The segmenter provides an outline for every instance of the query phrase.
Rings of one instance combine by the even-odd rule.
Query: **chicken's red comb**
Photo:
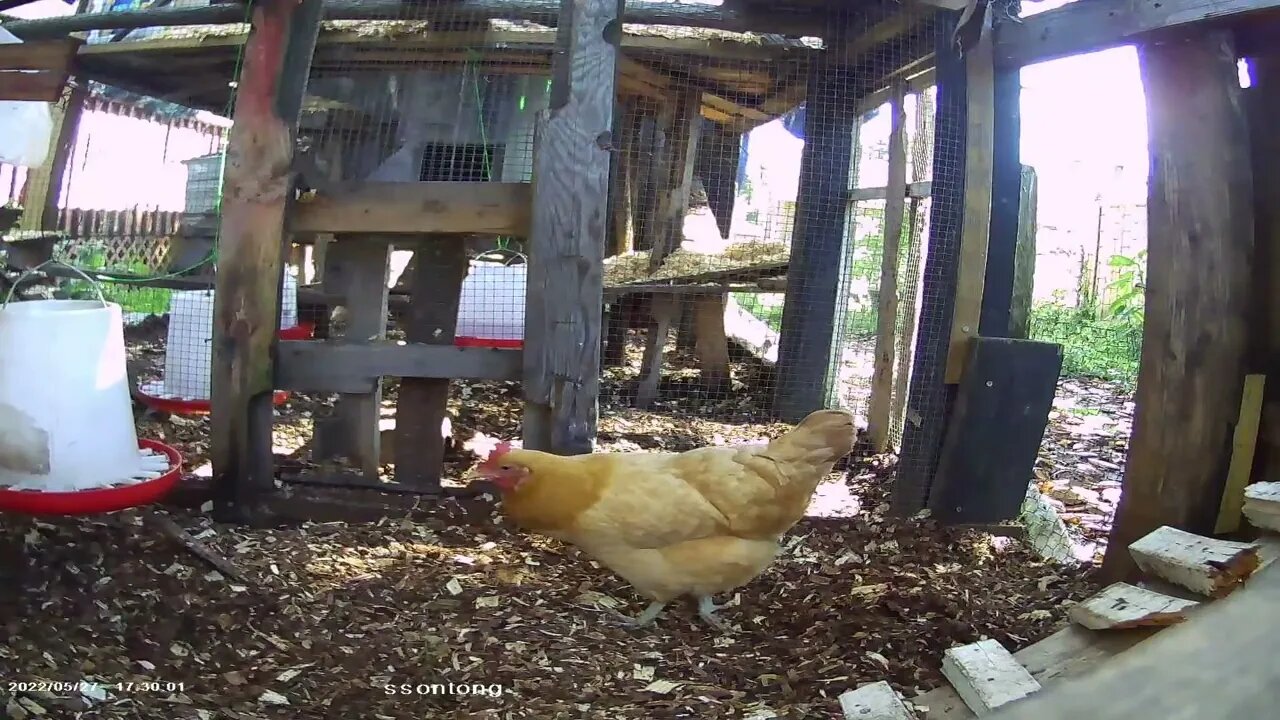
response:
[[[512,449],[510,441],[504,441],[497,444],[487,457],[485,463],[492,462],[496,460],[507,453]]]

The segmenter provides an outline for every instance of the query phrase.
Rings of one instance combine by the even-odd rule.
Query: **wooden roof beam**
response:
[[[1072,55],[1092,52],[1132,43],[1144,34],[1167,28],[1234,18],[1240,15],[1280,10],[1280,0],[1162,0],[1158,2],[1133,2],[1129,0],[1090,0],[1075,3],[1029,17],[1018,23],[1004,23],[996,30],[995,61],[998,67],[1023,66]]]

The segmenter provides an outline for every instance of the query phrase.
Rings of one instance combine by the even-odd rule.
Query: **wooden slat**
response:
[[[1239,19],[1239,15],[1280,9],[1280,0],[1161,0],[1157,2],[1129,2],[1122,0],[1091,0],[1070,4],[1029,17],[1021,22],[1005,24],[996,37],[996,62],[1003,66],[1022,66],[1071,55],[1092,52],[1133,42],[1144,34],[1161,29],[1226,18]]]
[[[1280,645],[1280,624],[1273,621],[1280,598],[1280,567],[1273,564],[1258,574],[1243,591],[1201,609],[1192,621],[1167,629],[1108,663],[1104,670],[1051,687],[994,715],[995,720],[1131,720],[1138,718],[1159,718],[1163,720],[1256,720],[1273,716],[1280,701],[1280,663],[1275,663],[1275,648]]]
[[[970,342],[978,335],[986,270],[991,213],[995,115],[994,74],[990,12],[987,7],[981,35],[974,47],[965,54],[968,96],[965,165],[965,185],[963,217],[957,283],[944,383],[957,384],[962,376]]]
[[[851,190],[848,194],[848,201],[857,202],[873,200],[885,200],[889,195],[887,187],[869,187],[867,188],[858,188]],[[919,181],[906,184],[905,196],[913,199],[920,199],[929,197],[931,192],[931,181]]]
[[[77,51],[84,41],[78,38],[64,38],[59,39],[0,45],[0,71],[15,70],[44,70],[60,73],[65,76],[71,72],[71,63]]]
[[[276,381],[279,388],[305,392],[367,393],[371,391],[375,379],[381,377],[453,378],[504,381],[519,380],[522,352],[518,350],[458,347],[412,343],[400,344],[391,342],[369,343],[302,341],[282,341],[279,346]]]
[[[1231,460],[1214,533],[1220,535],[1234,532],[1240,528],[1245,488],[1249,482],[1253,467],[1265,387],[1265,375],[1254,374],[1246,376],[1242,396],[1239,417],[1235,427]]]
[[[528,236],[531,211],[531,187],[525,183],[478,182],[362,182],[339,185],[308,202],[295,204],[289,229],[299,233],[473,233],[518,236]]]
[[[68,76],[64,71],[19,72],[0,72],[0,101],[28,101],[57,102],[61,98]]]
[[[888,448],[891,418],[894,363],[897,339],[899,260],[907,190],[907,174],[905,84],[899,83],[890,104],[890,133],[888,147],[888,171],[882,240],[883,246],[878,294],[877,325],[870,398],[867,411],[869,439],[873,450],[879,454]]]
[[[1020,175],[1018,223],[1014,262],[1013,285],[1009,314],[1009,333],[1012,338],[1030,338],[1030,322],[1034,293],[1034,278],[1036,261],[1038,198],[1038,182],[1035,168],[1023,164]]]

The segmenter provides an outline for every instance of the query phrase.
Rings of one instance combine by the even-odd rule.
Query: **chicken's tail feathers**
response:
[[[857,440],[854,414],[843,410],[818,410],[805,417],[796,427],[769,443],[766,454],[778,463],[796,463],[824,469],[824,474],[842,458],[852,452]]]

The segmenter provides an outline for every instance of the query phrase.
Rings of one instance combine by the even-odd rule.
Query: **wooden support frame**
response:
[[[607,226],[609,172],[621,18],[623,14],[623,0],[561,0],[559,51],[554,58],[550,107],[538,119],[533,180],[533,212],[530,246],[523,381],[525,397],[523,446],[563,454],[589,453],[594,447],[599,389],[603,292],[603,251]]]
[[[67,168],[73,151],[88,92],[88,85],[77,83],[72,86],[61,102],[53,107],[53,131],[50,146],[44,164],[28,173],[27,182],[28,191],[34,190],[34,196],[28,196],[26,204],[34,210],[23,215],[21,227],[25,230],[57,230],[60,204]]]
[[[1091,0],[1090,2],[1074,3],[1026,18],[1022,22],[1005,24],[997,35],[995,54],[997,64],[1003,67],[1018,67],[1072,55],[1092,52],[1131,43],[1154,31],[1218,20],[1240,20],[1242,15],[1280,9],[1280,0],[1161,0],[1157,2],[1128,2],[1120,0]]]
[[[650,272],[656,271],[662,263],[683,242],[683,222],[687,209],[703,119],[700,114],[701,92],[691,88],[679,91],[674,103],[674,117],[664,153],[667,163],[657,188],[659,213],[653,227],[654,235],[649,260]]]
[[[966,127],[964,199],[959,262],[945,377],[946,384],[957,384],[963,374],[970,343],[979,333],[986,274],[992,204],[995,104],[991,9],[984,5],[985,16],[981,23],[981,31],[974,45],[965,54],[967,105]]]
[[[893,380],[897,334],[899,261],[907,192],[906,87],[902,82],[896,84],[890,102],[890,133],[888,145],[888,171],[883,232],[883,247],[879,285],[879,301],[877,313],[877,332],[874,354],[870,397],[867,410],[869,439],[874,451],[880,453],[888,449],[891,419]]]
[[[1009,313],[1009,337],[1027,339],[1031,331],[1030,324],[1032,307],[1034,299],[1034,279],[1036,260],[1038,197],[1038,181],[1035,168],[1022,164],[1020,173],[1015,254],[1013,272],[1013,283]]]
[[[1135,573],[1128,545],[1163,525],[1207,535],[1213,532],[1231,452],[1231,430],[1238,416],[1246,367],[1246,324],[1252,308],[1251,268],[1254,250],[1253,194],[1250,152],[1233,40],[1229,31],[1198,29],[1138,47],[1146,96],[1152,163],[1148,205],[1148,273],[1142,354],[1135,398],[1134,425],[1123,488],[1102,572],[1108,581],[1126,580]]]
[[[980,310],[979,333],[985,337],[1012,337],[1012,312],[1019,247],[1022,192],[1022,167],[1020,157],[1021,124],[1020,109],[1021,95],[1020,68],[996,68],[992,80],[990,205],[987,253]],[[1034,254],[1027,272],[1034,275]]]
[[[389,265],[391,246],[386,236],[371,238],[344,236],[333,243],[326,253],[325,286],[343,297],[347,313],[344,337],[361,343],[385,339],[387,327]],[[367,480],[378,481],[382,459],[380,423],[382,400],[381,379],[375,377],[369,387],[355,392],[340,392],[332,416],[315,421],[315,456],[323,460],[342,458],[354,465]],[[355,367],[356,360],[345,363],[331,361],[313,369],[333,371]],[[282,355],[277,354],[277,385],[283,384],[281,376],[287,376]],[[342,390],[338,383],[322,389],[329,392]]]
[[[79,38],[62,38],[0,45],[0,101],[40,101],[54,103],[61,99],[70,76],[75,57],[84,41]]]
[[[409,378],[401,379],[397,405],[394,450],[395,478],[402,485],[419,491],[439,492],[445,447],[442,425],[448,414],[449,378]],[[415,254],[416,262],[405,338],[411,342],[448,347],[454,343],[462,285],[468,271],[469,258],[460,242],[441,242],[426,238],[419,242]]]
[[[1274,372],[1274,359],[1280,356],[1280,135],[1274,131],[1280,124],[1280,56],[1274,53],[1248,58],[1251,86],[1245,93],[1245,107],[1249,126],[1253,174],[1256,250],[1254,284],[1257,295],[1258,316],[1255,322],[1260,331],[1254,333],[1255,347],[1251,348],[1253,371]],[[1273,374],[1265,388],[1257,451],[1258,459],[1253,466],[1253,478],[1256,483],[1280,480],[1280,378]]]
[[[280,296],[287,240],[285,224],[292,190],[291,166],[297,125],[323,9],[321,0],[262,0],[254,5],[227,154],[222,211],[220,267],[216,277],[212,369],[211,455],[217,510],[227,517],[251,520],[260,514],[263,498],[274,490],[272,435],[273,366],[280,316]]]
[[[532,196],[529,184],[514,182],[355,182],[338,184],[308,202],[295,204],[291,220],[291,231],[299,233],[395,233],[412,234],[435,233],[474,233],[526,237],[529,230]]]
[[[279,388],[303,392],[335,392],[353,394],[371,393],[380,377],[464,379],[503,381],[519,381],[521,374],[521,350],[470,348],[420,343],[319,341],[282,341],[279,348],[278,381]]]

